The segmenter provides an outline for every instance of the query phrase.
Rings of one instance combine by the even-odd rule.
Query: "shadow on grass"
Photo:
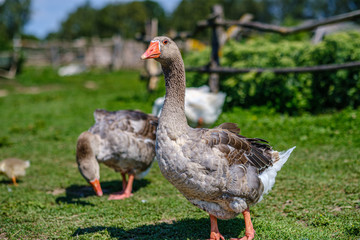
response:
[[[187,219],[166,223],[165,222],[141,226],[133,229],[127,230],[121,229],[123,228],[113,227],[97,226],[85,228],[78,228],[72,235],[72,237],[78,237],[82,235],[87,235],[86,238],[91,238],[91,234],[99,232],[104,232],[104,236],[108,235],[112,238],[121,239],[132,239],[136,240],[155,239],[207,239],[210,235],[210,221],[208,217],[196,220],[192,219]],[[245,227],[244,222],[242,219],[235,218],[235,219],[224,221],[218,220],[220,233],[227,239],[234,237],[238,237]]]
[[[1,180],[0,183],[1,184],[12,186],[13,186],[13,184],[11,180],[5,179],[7,180],[3,179],[5,180]],[[16,179],[18,180],[16,180],[18,184],[19,184],[23,181]]]
[[[94,204],[81,200],[90,196],[97,196],[90,185],[72,185],[68,187],[66,189],[66,196],[64,197],[58,197],[56,200],[57,203],[64,203],[71,204],[88,205],[93,206]],[[110,181],[106,182],[101,182],[102,189],[105,196],[102,196],[107,198],[106,194],[109,194],[113,192],[117,192],[121,190],[121,181]],[[141,188],[146,186],[151,182],[145,179],[140,179],[142,180],[135,180],[133,186],[133,194]]]

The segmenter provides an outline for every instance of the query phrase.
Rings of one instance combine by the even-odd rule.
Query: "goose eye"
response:
[[[164,40],[163,43],[165,46],[168,42],[168,40]]]

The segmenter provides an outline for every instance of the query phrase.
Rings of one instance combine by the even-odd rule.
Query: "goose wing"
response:
[[[236,124],[232,123],[224,123],[216,127],[205,132],[203,136],[205,140],[209,147],[213,148],[217,148],[220,152],[224,153],[229,165],[238,164],[249,164],[255,167],[260,171],[265,169],[273,164],[273,160],[270,153],[272,150],[271,146],[267,144],[267,141],[259,138],[249,138],[239,135],[240,130]]]

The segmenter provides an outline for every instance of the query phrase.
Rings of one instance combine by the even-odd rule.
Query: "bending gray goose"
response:
[[[240,239],[247,240],[253,239],[255,233],[251,221],[249,207],[260,201],[263,195],[271,189],[275,182],[276,175],[288,158],[295,147],[283,152],[274,151],[266,141],[258,138],[249,138],[239,135],[240,130],[235,123],[224,123],[212,129],[195,129],[188,126],[184,109],[185,88],[186,84],[184,64],[179,49],[171,39],[166,37],[156,37],[151,42],[149,47],[141,57],[143,59],[149,59],[153,58],[161,64],[165,78],[166,91],[165,102],[159,119],[159,123],[156,134],[156,155],[160,169],[165,178],[171,183],[193,204],[209,213],[211,225],[210,239],[225,239],[218,230],[217,219],[232,219],[242,212],[245,222],[245,237]]]
[[[79,137],[77,143],[77,147],[76,158],[79,170],[83,177],[93,186],[94,190],[99,197],[103,195],[99,180],[100,176],[99,171],[99,163],[103,163],[117,172],[120,172],[122,176],[122,183],[123,191],[111,194],[108,200],[113,200],[124,199],[132,196],[132,186],[135,177],[142,177],[146,175],[150,168],[155,156],[155,132],[158,121],[157,117],[139,111],[131,110],[124,110],[112,112],[104,110],[96,110],[94,113],[96,123],[87,131],[82,133]],[[128,181],[125,179],[128,174]]]

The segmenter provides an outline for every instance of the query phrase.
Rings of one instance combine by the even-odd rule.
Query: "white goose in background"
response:
[[[264,194],[268,193],[274,184],[277,173],[287,160],[295,147],[283,152],[274,151],[267,141],[257,138],[249,138],[239,135],[240,130],[235,123],[224,123],[212,129],[189,127],[185,114],[185,89],[186,84],[184,63],[177,45],[169,37],[156,37],[151,42],[149,47],[141,57],[143,59],[149,59],[153,58],[161,64],[165,78],[166,94],[156,133],[156,156],[160,170],[166,179],[178,189],[191,203],[209,213],[211,226],[210,240],[225,240],[218,230],[217,219],[232,219],[242,212],[245,222],[245,236],[241,240],[250,240],[254,238],[255,232],[251,221],[249,207],[261,201]]]
[[[99,180],[100,176],[99,163],[103,163],[117,172],[120,172],[122,176],[122,191],[110,195],[108,200],[118,200],[128,198],[132,196],[132,186],[135,177],[140,178],[145,176],[149,171],[155,156],[155,133],[158,121],[158,117],[135,110],[123,110],[111,112],[105,110],[97,109],[94,113],[96,123],[87,131],[81,133],[77,141],[76,158],[79,170],[81,174],[92,186],[98,197],[103,195]],[[125,179],[128,174],[128,180]]]
[[[190,126],[195,127],[208,127],[212,125],[218,118],[222,111],[222,108],[226,98],[226,94],[222,92],[214,93],[210,92],[210,87],[205,85],[197,88],[194,87],[186,88],[185,93],[185,114],[187,119]],[[161,97],[155,100],[152,110],[152,114],[159,117],[164,103],[165,97]]]

